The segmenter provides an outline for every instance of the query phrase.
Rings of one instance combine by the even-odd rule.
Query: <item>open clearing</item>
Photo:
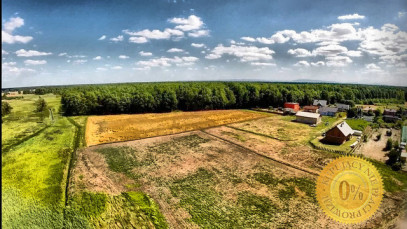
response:
[[[363,144],[358,152],[359,152],[368,157],[379,161],[384,162],[388,159],[385,155],[389,151],[384,151],[384,149],[389,138],[390,138],[394,141],[400,141],[400,134],[401,136],[400,130],[393,129],[392,132],[392,136],[387,136],[386,133],[387,129],[385,128],[381,128],[377,130],[379,131],[374,132],[368,140],[369,141]],[[377,142],[377,135],[378,135],[381,134],[381,138]]]
[[[89,147],[78,151],[77,162],[73,172],[69,191],[72,198],[71,206],[75,209],[83,195],[93,195],[95,200],[97,195],[106,195],[103,201],[88,203],[103,210],[91,214],[84,211],[91,226],[99,228],[141,227],[152,228],[267,228],[366,228],[387,227],[393,225],[399,214],[403,196],[401,192],[407,179],[405,175],[390,170],[384,165],[376,163],[383,177],[386,193],[380,210],[368,221],[363,224],[352,227],[341,225],[327,218],[316,203],[314,193],[316,175],[327,163],[339,155],[311,148],[308,141],[341,119],[328,118],[315,128],[299,123],[293,122],[291,116],[268,115],[263,118],[193,131],[132,141],[112,143]],[[134,201],[130,198],[135,193],[145,193],[146,207],[140,208],[133,205]]]
[[[212,111],[186,112],[181,112],[127,115],[92,116],[88,118],[86,129],[86,141],[88,146],[96,145],[104,143],[108,143],[133,140],[151,137],[178,133],[195,130],[232,123],[268,116],[265,114],[255,112],[240,110],[214,110]]]

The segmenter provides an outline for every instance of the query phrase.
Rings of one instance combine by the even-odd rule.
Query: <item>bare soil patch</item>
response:
[[[379,161],[384,162],[388,159],[385,155],[388,151],[386,151],[382,150],[386,147],[386,143],[390,137],[393,141],[400,141],[400,134],[401,134],[400,130],[397,130],[393,129],[392,132],[392,136],[386,136],[386,133],[387,129],[385,128],[381,128],[376,132],[374,132],[366,143],[362,143],[362,145],[358,152],[368,157]],[[381,133],[381,138],[377,142],[377,135]]]

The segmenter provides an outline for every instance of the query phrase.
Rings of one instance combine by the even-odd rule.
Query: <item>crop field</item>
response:
[[[240,110],[215,110],[213,111],[185,112],[178,112],[155,114],[118,115],[102,116],[92,116],[88,118],[86,129],[86,141],[88,146],[96,145],[104,143],[108,143],[140,139],[144,138],[178,133],[227,124],[237,122],[258,118],[267,116],[265,114]]]
[[[315,128],[291,121],[292,117],[275,115],[269,115],[264,118],[177,134],[94,146],[79,150],[70,185],[71,206],[84,214],[91,226],[99,228],[139,227],[154,228],[260,228],[347,228],[327,218],[316,203],[314,193],[316,175],[327,163],[339,155],[314,149],[307,143],[311,138],[342,119],[329,118]],[[390,225],[398,213],[401,203],[397,194],[406,187],[407,176],[390,170],[385,166],[378,166],[384,179],[386,194],[381,208],[374,217],[359,227],[376,227]],[[81,209],[81,198],[91,195],[86,205],[96,205],[91,209]],[[144,202],[141,207],[130,197],[136,193]],[[278,125],[291,127],[283,132]],[[302,138],[296,138],[300,132]]]

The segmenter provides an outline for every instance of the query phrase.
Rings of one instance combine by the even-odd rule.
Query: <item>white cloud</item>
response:
[[[102,35],[98,40],[105,40],[106,39],[106,35]]]
[[[140,56],[151,56],[154,55],[150,52],[147,52],[141,51],[139,53]]]
[[[276,66],[276,64],[275,63],[271,63],[257,62],[251,62],[250,64],[254,66]]]
[[[156,30],[151,30],[147,29],[139,31],[134,32],[127,30],[123,30],[124,33],[134,37],[139,37],[137,38],[143,37],[147,40],[148,39],[158,39],[156,40],[163,39],[169,39],[173,36],[177,36],[180,37],[184,36],[184,32],[183,32],[179,30],[166,28],[164,31]]]
[[[362,52],[360,51],[358,51],[350,50],[346,52],[346,55],[352,57],[358,57],[362,56]]]
[[[27,43],[33,39],[33,37],[29,36],[27,36],[13,35],[4,31],[2,31],[2,43],[14,44],[15,43]]]
[[[45,52],[41,52],[34,50],[28,50],[28,51],[24,49],[21,49],[17,51],[16,50],[15,54],[20,57],[26,57],[41,56],[45,56],[53,54],[49,52],[50,53]]]
[[[360,15],[356,13],[356,14],[343,15],[338,17],[339,20],[352,20],[363,19],[366,17],[362,15]]]
[[[15,43],[27,43],[33,39],[33,37],[29,36],[27,36],[13,35],[14,30],[24,25],[24,19],[23,19],[19,17],[13,17],[3,23],[2,32],[2,43],[14,44]]]
[[[294,65],[294,66],[299,67],[308,67],[311,65],[306,61],[300,61],[295,64]]]
[[[106,71],[108,69],[101,67],[96,68],[97,71]]]
[[[326,66],[331,67],[342,67],[346,66],[351,63],[353,62],[349,57],[345,56],[329,56],[325,59],[327,60],[326,65]]]
[[[6,55],[9,54],[7,51],[3,50],[2,51],[2,55]]]
[[[325,62],[321,61],[317,61],[319,62],[313,62],[309,63],[312,64],[310,65],[316,67],[325,66]]]
[[[170,58],[164,57],[151,59],[146,61],[138,61],[137,64],[142,66],[151,68],[152,67],[168,67],[173,65],[182,66],[187,66],[192,64],[199,60],[199,58],[191,56],[184,57],[180,57],[176,56],[174,58]]]
[[[249,42],[254,42],[257,40],[255,38],[249,37],[241,37],[241,39]]]
[[[209,30],[198,30],[196,31],[190,32],[189,31],[188,36],[196,38],[199,37],[204,37],[209,36]]]
[[[47,63],[47,61],[45,60],[26,60],[23,62],[27,65],[43,65]]]
[[[118,70],[122,69],[122,66],[114,66],[110,68],[114,70]]]
[[[23,19],[19,17],[13,17],[8,20],[10,21],[6,21],[3,25],[4,30],[11,33],[12,32],[17,28],[18,28],[24,25],[24,19]]]
[[[407,12],[398,12],[398,18],[403,18],[407,13]]]
[[[101,60],[103,58],[101,56],[97,56],[92,59],[94,60]]]
[[[202,48],[206,47],[205,44],[199,43],[192,43],[191,46],[197,48]]]
[[[245,62],[271,60],[272,56],[275,52],[267,47],[259,48],[255,46],[249,46],[231,45],[230,47],[226,47],[220,44],[212,50],[210,54],[205,57],[205,58],[210,59],[217,59],[221,58],[221,56],[226,54],[229,55],[234,56],[239,58],[241,62]]]
[[[130,37],[129,40],[129,42],[134,43],[139,43],[139,44],[148,42],[148,39],[144,37]]]
[[[187,18],[174,18],[168,20],[170,21],[168,22],[173,23],[178,25],[174,28],[179,30],[186,31],[197,30],[201,28],[204,24],[202,20],[198,17],[194,15],[191,15]]]
[[[375,64],[373,63],[369,63],[371,64],[367,64],[366,67],[365,65],[366,69],[371,70],[381,70],[381,68]]]
[[[309,51],[307,50],[302,48],[298,48],[296,49],[290,49],[289,48],[288,53],[295,56],[296,57],[308,57],[314,55]]]
[[[63,53],[59,53],[58,56],[62,57],[63,56],[67,56],[67,53],[65,52]]]
[[[124,38],[123,35],[119,35],[119,36],[111,38],[109,39],[114,42],[118,42],[123,41]]]
[[[123,59],[127,59],[131,57],[124,55],[119,55],[119,57],[117,58]]]
[[[20,68],[16,66],[16,62],[3,62],[2,65],[2,73],[3,77],[6,76],[18,76],[22,74],[28,74],[36,72],[34,69],[26,68]]]
[[[72,62],[75,64],[83,64],[87,62],[87,60],[83,59],[79,59]]]
[[[167,51],[167,52],[172,53],[176,53],[185,52],[183,51],[185,50],[176,48],[172,48],[168,50]]]
[[[330,56],[335,56],[339,54],[348,52],[348,49],[345,47],[340,45],[336,45],[332,44],[332,45],[323,46],[319,47],[312,51],[313,55]]]

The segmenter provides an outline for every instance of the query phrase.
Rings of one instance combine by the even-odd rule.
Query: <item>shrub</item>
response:
[[[385,150],[391,150],[393,147],[393,142],[391,138],[390,137],[387,141],[386,145]]]
[[[36,107],[36,111],[35,109],[36,112],[41,112],[45,111],[47,107],[47,103],[46,102],[43,98],[39,98],[35,103]]]
[[[2,117],[11,113],[12,108],[13,109],[9,103],[5,102],[2,101],[2,109],[1,114],[2,112]]]

